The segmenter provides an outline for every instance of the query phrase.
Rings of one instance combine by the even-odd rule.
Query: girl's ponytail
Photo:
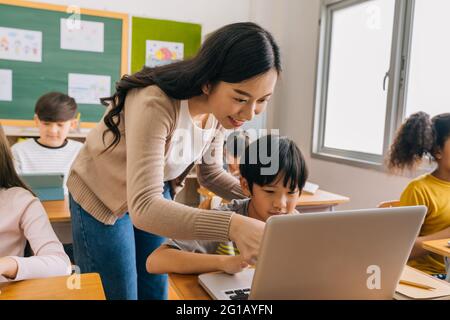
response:
[[[428,154],[432,155],[435,147],[435,136],[434,127],[429,115],[424,112],[418,112],[411,115],[401,127],[397,133],[393,144],[391,145],[387,164],[389,169],[392,171],[397,169],[401,170],[408,169],[413,169],[418,162],[420,162],[424,155]]]

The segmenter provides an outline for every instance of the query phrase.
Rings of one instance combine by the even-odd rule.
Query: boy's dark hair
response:
[[[77,105],[74,99],[65,94],[58,92],[50,92],[40,97],[37,102],[35,106],[35,113],[41,121],[55,122],[71,120],[75,118],[77,111]]]
[[[423,156],[427,154],[434,157],[437,151],[443,150],[446,140],[450,138],[450,113],[446,113],[438,115],[431,119],[427,113],[423,112],[418,112],[411,115],[401,127],[398,131],[395,139],[390,149],[389,156],[387,160],[389,170],[399,169],[401,170],[406,169],[414,169],[415,165],[422,160]]]
[[[246,148],[245,153],[240,162],[240,172],[242,177],[245,178],[251,191],[254,183],[260,186],[267,185],[277,181],[276,179],[283,177],[283,184],[286,188],[289,183],[289,189],[293,191],[298,187],[300,194],[307,180],[309,172],[306,163],[302,154],[295,142],[286,137],[281,137],[272,135],[268,135],[260,138],[252,143]],[[278,170],[272,174],[267,175],[263,173],[263,168],[270,168],[274,165],[274,161],[278,161]]]

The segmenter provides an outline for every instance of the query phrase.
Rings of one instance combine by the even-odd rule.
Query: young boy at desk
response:
[[[36,104],[34,120],[39,130],[39,138],[30,139],[17,143],[12,146],[12,151],[15,162],[16,169],[18,173],[65,173],[64,186],[65,194],[67,194],[66,181],[71,165],[83,144],[79,142],[67,139],[68,134],[70,129],[76,128],[78,120],[76,119],[77,111],[77,105],[74,99],[62,93],[56,92],[50,92],[39,98]]]
[[[244,152],[245,161],[241,161],[240,168],[242,190],[250,197],[244,200],[235,200],[219,209],[231,211],[263,221],[274,215],[296,213],[296,204],[307,179],[308,173],[305,161],[300,150],[293,141],[287,138],[268,135],[250,144]],[[233,274],[241,271],[248,266],[241,258],[238,251],[232,242],[224,243],[212,241],[179,240],[169,239],[148,257],[146,266],[149,273],[173,273],[192,274],[219,271]]]

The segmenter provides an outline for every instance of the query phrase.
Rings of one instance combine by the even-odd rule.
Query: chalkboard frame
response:
[[[120,76],[122,76],[128,72],[128,54],[129,22],[129,15],[125,13],[79,8],[79,12],[82,20],[84,15],[85,16],[111,18],[121,20],[121,36],[120,69]],[[69,6],[58,5],[27,1],[19,0],[0,0],[0,5],[8,5],[43,10],[54,11],[68,13]],[[26,119],[0,119],[0,123],[9,126],[17,126],[34,127],[33,114],[32,114]],[[83,121],[83,115],[81,119],[82,122],[81,127],[91,128],[98,122]]]

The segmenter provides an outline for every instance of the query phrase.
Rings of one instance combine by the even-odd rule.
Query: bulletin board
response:
[[[201,25],[199,24],[172,21],[166,20],[152,19],[140,17],[132,17],[131,69],[131,73],[139,71],[150,60],[148,53],[152,51],[147,49],[147,41],[151,41],[156,47],[153,53],[155,59],[160,61],[165,60],[182,60],[194,56],[198,51],[201,45]]]
[[[34,106],[40,96],[51,91],[58,91],[68,94],[76,92],[79,97],[86,91],[85,98],[76,98],[82,122],[91,123],[100,121],[106,108],[98,102],[97,96],[106,92],[114,93],[115,82],[128,71],[128,14],[76,8],[68,10],[67,6],[54,5],[25,1],[0,0],[0,120],[32,120],[34,113]],[[84,39],[79,40],[70,33],[67,37],[68,20],[72,19],[71,23],[77,23],[73,15],[76,9],[81,21]],[[95,88],[97,78],[103,87]]]

